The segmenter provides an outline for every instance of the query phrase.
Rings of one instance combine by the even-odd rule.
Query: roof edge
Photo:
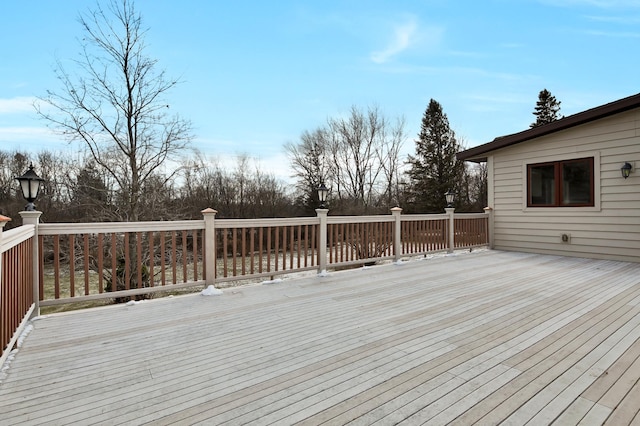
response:
[[[460,152],[456,154],[457,160],[480,162],[486,160],[488,152],[513,145],[583,124],[636,108],[640,107],[640,93],[580,112],[546,124],[513,134],[497,137],[492,141]]]

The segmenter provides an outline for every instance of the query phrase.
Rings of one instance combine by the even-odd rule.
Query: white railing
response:
[[[39,223],[40,212],[22,212],[24,226],[0,234],[2,259],[0,263],[2,316],[2,348],[11,347],[17,330],[27,317],[39,314],[39,307],[101,299],[125,300],[160,291],[170,291],[187,287],[211,285],[231,285],[235,281],[248,280],[310,270],[323,271],[386,260],[490,244],[490,210],[485,214],[456,214],[449,208],[445,214],[425,215],[401,215],[401,208],[394,208],[391,215],[365,216],[327,216],[328,210],[318,209],[316,217],[264,219],[216,219],[216,210],[204,209],[202,220],[123,223]]]

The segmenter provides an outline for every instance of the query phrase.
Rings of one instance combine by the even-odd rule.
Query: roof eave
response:
[[[633,109],[640,107],[640,93],[632,96],[600,106],[557,120],[553,122],[517,133],[496,138],[491,142],[457,153],[456,156],[458,160],[479,162],[486,161],[487,156],[486,154],[492,151],[503,148],[563,130]]]

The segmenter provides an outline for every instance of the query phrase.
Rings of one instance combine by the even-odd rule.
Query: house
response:
[[[640,93],[632,96],[572,115],[548,124],[517,133],[497,138],[491,142],[457,153],[459,160],[488,163],[488,207],[493,209],[493,244],[496,249],[640,262],[640,143]],[[622,168],[631,165],[631,172],[627,179],[623,177]]]

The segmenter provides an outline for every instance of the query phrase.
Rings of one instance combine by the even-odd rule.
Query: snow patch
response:
[[[14,360],[15,356],[19,350],[17,349],[13,349],[9,354],[0,370],[0,384],[5,380],[8,374],[8,371],[13,360]]]
[[[222,295],[223,293],[223,291],[219,289],[216,289],[213,285],[209,285],[206,289],[202,290],[201,295],[206,296],[211,296]]]
[[[40,315],[42,316],[37,316],[31,319],[30,321],[32,322],[48,318],[48,316],[44,315]]]
[[[21,348],[23,344],[25,339],[28,335],[33,329],[34,328],[32,324],[30,322],[25,328],[19,337],[17,341],[17,348]]]
[[[6,379],[11,364],[19,350],[23,345],[24,341],[26,338],[34,328],[32,324],[34,320],[46,318],[47,317],[36,317],[31,319],[26,326],[18,338],[15,348],[10,352],[0,370],[0,384]]]
[[[138,301],[132,300],[129,301],[124,304],[127,306],[131,306],[139,304],[143,302],[143,300]]]
[[[323,270],[321,271],[316,275],[319,277],[325,277],[329,276],[329,272],[328,274],[327,270]]]
[[[283,279],[279,278],[278,279],[262,281],[261,284],[263,285],[267,285],[279,283],[283,282]]]

